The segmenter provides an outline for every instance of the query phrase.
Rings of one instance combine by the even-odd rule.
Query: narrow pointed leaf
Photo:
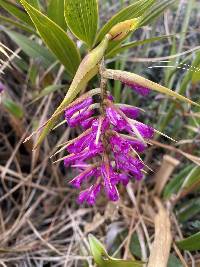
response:
[[[31,20],[25,11],[20,8],[20,7],[13,3],[9,1],[5,0],[0,0],[0,6],[3,8],[8,12],[15,17],[19,19],[25,23],[29,25],[33,26],[33,24]]]
[[[172,195],[177,193],[181,187],[182,183],[183,185],[184,180],[188,174],[194,167],[194,165],[189,165],[179,172],[176,176],[172,178],[168,184],[166,185],[164,190],[163,197],[166,199],[170,198]]]
[[[112,57],[119,53],[121,53],[128,49],[133,48],[138,46],[147,44],[162,40],[173,36],[175,35],[165,35],[161,36],[154,37],[147,39],[138,41],[134,41],[122,44],[120,44],[108,53],[107,54],[106,56],[108,57]]]
[[[141,22],[141,26],[147,25],[150,21],[151,22],[159,16],[168,8],[175,3],[179,1],[176,0],[163,0],[165,1],[161,1],[155,4],[149,9]]]
[[[182,190],[185,191],[189,191],[193,189],[198,189],[199,186],[200,188],[200,166],[196,166],[196,167],[191,170],[191,171],[187,176],[182,186]]]
[[[56,59],[46,48],[41,46],[34,41],[19,33],[8,30],[5,28],[4,30],[8,35],[30,58],[38,59],[41,60],[42,64],[44,64],[45,67],[48,67],[56,61]]]
[[[39,0],[29,0],[29,4],[39,10],[40,10],[40,7]]]
[[[200,105],[185,97],[173,91],[168,88],[156,83],[149,80],[143,77],[136,74],[124,71],[107,69],[103,74],[105,78],[110,79],[119,80],[122,82],[130,84],[137,84],[139,85],[150,89],[166,95],[169,96],[174,97],[177,99],[193,105],[200,106]]]
[[[63,28],[65,31],[67,27],[64,16],[64,0],[50,0],[49,3],[47,13],[49,18],[62,28]]]
[[[177,242],[178,247],[181,249],[191,251],[200,250],[200,232],[197,233],[187,238]]]
[[[49,94],[59,90],[65,87],[63,86],[65,85],[50,85],[46,87],[31,101],[30,105],[31,104],[40,99],[44,97],[45,96],[49,95]]]
[[[125,260],[117,259],[110,257],[101,242],[92,235],[90,233],[89,238],[89,240],[91,252],[93,257],[96,264],[98,264],[98,267],[142,267],[143,265],[143,263],[138,261]]]
[[[55,54],[58,59],[65,67],[67,72],[72,76],[74,75],[78,67],[80,60],[80,56],[78,51],[74,43],[61,28],[46,16],[30,5],[24,0],[20,0],[20,1],[23,5],[31,18],[41,37],[50,50]]]
[[[33,28],[30,27],[20,22],[18,22],[14,19],[13,19],[0,15],[0,21],[2,25],[3,23],[1,22],[6,22],[6,24],[10,23],[9,24],[14,26],[25,31],[29,33],[36,34],[36,33]]]
[[[23,117],[24,113],[22,107],[11,99],[6,97],[7,98],[3,98],[2,103],[5,109],[15,117],[19,119],[21,119]]]
[[[177,257],[172,254],[171,253],[169,258],[167,267],[183,267],[182,263],[181,262]]]
[[[91,48],[95,40],[97,30],[98,22],[98,5],[97,0],[65,0],[65,18],[68,26],[74,35],[79,39],[83,41]]]
[[[178,221],[182,223],[187,221],[194,217],[196,215],[200,213],[200,197],[198,198],[194,198],[190,200],[187,200],[187,202],[183,203],[179,209],[179,212],[177,214]]]
[[[95,262],[96,263],[100,266],[102,265],[104,261],[103,258],[108,258],[108,254],[107,254],[106,250],[100,241],[91,234],[90,234],[88,238],[89,240],[90,247],[91,253],[94,258]]]
[[[97,36],[97,44],[105,35],[105,34],[109,32],[112,27],[118,23],[129,19],[136,18],[142,16],[147,9],[152,6],[152,4],[156,1],[154,0],[139,0],[125,8],[121,10],[110,19],[102,28],[99,32]]]

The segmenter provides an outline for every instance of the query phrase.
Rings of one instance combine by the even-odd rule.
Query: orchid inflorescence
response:
[[[147,147],[147,140],[153,137],[154,133],[153,128],[136,120],[142,111],[138,108],[123,104],[115,104],[113,98],[107,90],[106,85],[107,80],[102,77],[101,88],[96,91],[96,97],[92,96],[89,92],[78,98],[65,109],[65,119],[70,127],[81,126],[84,131],[81,135],[67,143],[66,148],[69,154],[64,159],[64,163],[66,167],[76,167],[79,173],[77,176],[70,181],[71,185],[79,189],[81,188],[83,184],[88,184],[88,187],[79,194],[78,201],[80,203],[86,202],[90,205],[95,204],[96,199],[100,192],[103,188],[109,200],[116,201],[120,198],[117,187],[120,183],[126,187],[131,179],[141,180],[143,176],[143,172],[144,164],[138,154],[144,151]],[[142,85],[125,83],[139,94],[145,95],[150,91]],[[103,60],[100,67],[102,69]]]
[[[71,128],[80,126],[84,132],[76,138],[67,142],[56,154],[65,148],[69,154],[56,162],[64,160],[66,168],[73,167],[77,169],[78,175],[70,181],[70,184],[79,189],[83,187],[87,188],[80,192],[78,199],[79,204],[85,202],[91,205],[95,204],[96,199],[103,188],[109,200],[116,202],[119,198],[118,188],[120,184],[126,186],[132,179],[141,180],[145,171],[143,162],[140,155],[147,147],[147,145],[155,133],[163,134],[139,121],[137,117],[141,114],[141,109],[132,106],[121,104],[116,104],[112,96],[107,89],[107,80],[118,80],[131,88],[137,93],[145,96],[152,90],[159,92],[178,99],[193,105],[199,105],[191,100],[159,84],[153,82],[137,74],[119,70],[106,69],[104,65],[104,57],[109,46],[110,41],[118,41],[122,40],[132,31],[136,29],[139,24],[140,18],[136,18],[118,23],[105,35],[101,42],[84,57],[78,68],[70,86],[64,98],[53,114],[47,122],[36,130],[35,133],[41,131],[34,148],[36,149],[55,125],[61,114],[65,113],[65,119]],[[87,84],[98,73],[101,79],[100,88],[93,89],[76,99],[77,95],[85,88]],[[31,135],[26,140],[30,139]]]

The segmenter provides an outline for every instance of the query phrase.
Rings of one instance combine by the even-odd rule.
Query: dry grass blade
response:
[[[166,149],[177,153],[182,155],[193,162],[198,165],[200,165],[200,158],[191,154],[184,152],[180,149],[178,149],[172,146],[160,143],[160,142],[153,140],[151,140],[150,143],[156,146],[161,147]]]
[[[155,218],[155,236],[153,244],[151,249],[148,267],[167,267],[172,240],[171,229],[170,231],[171,225],[169,215],[161,203],[158,199],[155,199],[156,204],[158,208],[158,213]]]

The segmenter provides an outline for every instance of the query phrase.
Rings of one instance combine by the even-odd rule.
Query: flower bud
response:
[[[140,21],[140,17],[132,19],[123,21],[118,23],[113,27],[111,29],[109,32],[109,33],[112,37],[111,40],[113,40],[117,41],[121,40],[128,35],[129,32],[132,31],[136,30],[136,29],[138,26]]]

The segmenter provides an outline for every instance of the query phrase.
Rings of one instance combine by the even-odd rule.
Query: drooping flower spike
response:
[[[99,104],[97,105],[92,97],[87,95],[81,97],[73,102],[65,111],[65,117],[66,121],[70,127],[80,126],[84,132],[78,137],[68,143],[66,147],[68,154],[64,159],[65,168],[74,167],[77,169],[77,176],[70,181],[71,185],[79,189],[84,188],[80,193],[78,199],[78,204],[85,202],[90,205],[95,204],[97,196],[103,191],[109,200],[113,201],[117,201],[119,197],[118,187],[121,183],[124,187],[132,180],[141,180],[143,176],[143,171],[144,165],[138,154],[144,151],[147,147],[145,140],[153,137],[154,129],[136,120],[139,116],[141,111],[139,108],[121,104],[115,104],[112,96],[108,92],[104,93],[104,98],[100,97],[94,99],[99,99]],[[98,107],[98,112],[95,112],[91,107]],[[141,138],[138,138],[138,133]]]
[[[126,186],[130,181],[142,179],[145,166],[140,156],[148,146],[149,140],[153,138],[155,132],[161,134],[150,126],[145,124],[138,120],[142,110],[138,108],[123,104],[115,103],[113,98],[107,90],[106,85],[107,79],[111,79],[118,80],[125,84],[130,86],[135,92],[144,96],[148,94],[150,89],[164,93],[168,95],[176,97],[186,102],[194,104],[192,101],[165,87],[161,86],[135,74],[122,71],[106,69],[100,65],[99,70],[101,77],[101,81],[100,88],[92,90],[73,101],[65,110],[65,119],[70,127],[75,127],[79,126],[83,132],[80,136],[68,142],[64,147],[68,154],[63,158],[57,161],[63,160],[66,168],[72,167],[77,170],[77,175],[71,180],[70,184],[75,187],[82,190],[79,195],[78,200],[79,205],[85,202],[90,205],[94,205],[97,197],[103,192],[110,201],[118,201],[119,195],[118,189],[120,185]]]

